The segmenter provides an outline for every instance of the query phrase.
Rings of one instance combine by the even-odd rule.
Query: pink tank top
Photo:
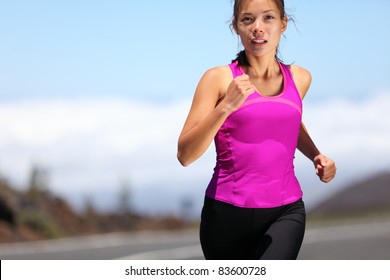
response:
[[[256,92],[250,95],[240,108],[229,116],[219,130],[215,138],[217,161],[213,176],[205,192],[208,197],[240,207],[249,208],[272,208],[292,203],[302,198],[302,191],[294,172],[293,162],[297,144],[302,118],[302,102],[288,66],[279,63],[283,75],[284,87],[279,95],[271,97],[264,96]],[[243,74],[243,69],[236,62],[229,65],[235,78]]]

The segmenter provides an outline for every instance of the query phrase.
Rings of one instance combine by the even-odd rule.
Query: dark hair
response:
[[[231,29],[233,26],[236,30],[237,28],[237,24],[238,20],[241,10],[242,2],[246,0],[234,0],[233,14],[232,18]],[[237,56],[232,62],[238,61],[239,66],[250,66],[245,50],[241,50],[237,55]],[[273,0],[279,10],[282,19],[286,18],[291,19],[286,15],[284,0]],[[278,61],[282,61],[281,60],[278,55],[279,55],[279,51],[277,48],[277,52],[274,58]]]

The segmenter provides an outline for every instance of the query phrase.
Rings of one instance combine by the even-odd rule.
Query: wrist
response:
[[[315,161],[319,158],[317,157],[322,156],[322,153],[318,151],[317,152],[312,154],[311,157],[312,162],[315,163]]]
[[[235,110],[232,105],[226,102],[225,103],[223,99],[217,106],[216,108],[221,114],[226,115],[230,115],[231,113],[235,111]]]

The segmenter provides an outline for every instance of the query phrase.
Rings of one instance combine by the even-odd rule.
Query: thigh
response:
[[[258,255],[260,259],[275,260],[289,260],[296,259],[300,250],[304,236],[306,220],[306,215],[303,201],[299,201],[288,206],[284,209],[279,217],[270,225],[268,229],[258,242]]]
[[[255,240],[251,239],[251,231],[252,227],[251,222],[251,215],[252,210],[248,209],[240,208],[208,198],[206,198],[202,211],[200,230],[200,239],[203,252],[206,259],[251,259],[255,258],[257,250]]]

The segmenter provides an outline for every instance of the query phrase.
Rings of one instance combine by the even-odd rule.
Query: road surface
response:
[[[121,259],[129,260],[134,259],[142,260],[147,259],[161,260],[168,259],[203,259],[198,237],[197,229],[177,232],[117,233],[113,234],[35,242],[26,242],[0,245],[0,259],[5,260],[98,260]],[[348,222],[318,226],[308,224],[308,226],[299,259],[304,260],[390,260],[390,218],[389,220]]]

